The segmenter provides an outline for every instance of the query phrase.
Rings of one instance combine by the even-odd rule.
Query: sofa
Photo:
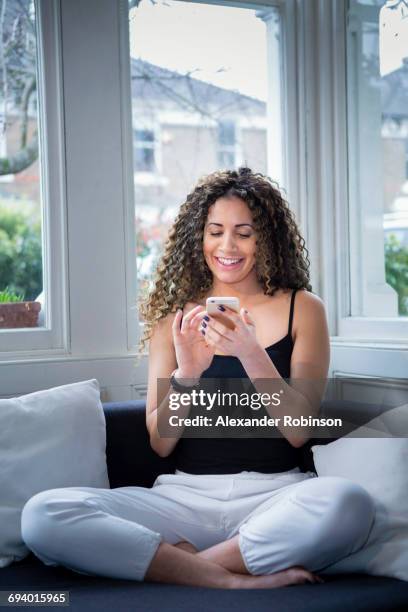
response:
[[[76,612],[81,610],[94,611],[113,610],[117,612],[139,610],[144,612],[160,610],[164,612],[203,611],[235,611],[239,610],[293,612],[346,611],[357,612],[408,611],[408,582],[391,578],[360,574],[346,574],[326,575],[324,584],[305,584],[274,589],[244,590],[226,590],[109,579],[77,573],[60,566],[46,566],[31,552],[26,558],[0,570],[0,591],[20,590],[53,591],[69,591],[70,608]],[[172,456],[161,458],[153,452],[150,446],[145,423],[145,405],[143,401],[134,400],[126,402],[112,402],[103,404],[106,421],[108,475],[111,488],[136,485],[150,488],[158,474],[175,472]],[[330,439],[312,439],[299,449],[299,465],[303,471],[314,470],[313,457],[310,449],[312,445],[329,443]],[[343,408],[338,402],[328,401],[323,405],[322,414],[342,413]],[[361,403],[357,406],[353,417],[353,405],[348,403],[349,421],[365,421]],[[367,410],[367,415],[373,416],[371,405]]]

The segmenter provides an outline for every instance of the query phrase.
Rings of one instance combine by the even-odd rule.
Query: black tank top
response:
[[[299,465],[298,452],[284,437],[279,438],[180,438],[175,448],[174,453],[176,469],[193,474],[230,474],[245,471],[252,471],[264,473],[276,473],[290,470]],[[265,349],[280,374],[284,378],[290,378],[290,362],[293,349],[292,331],[292,325],[295,295],[297,290],[292,291],[287,335]],[[203,372],[202,377],[211,378],[247,378],[247,374],[238,358],[230,356],[215,355],[208,369]]]

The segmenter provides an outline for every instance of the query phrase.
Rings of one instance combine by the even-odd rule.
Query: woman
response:
[[[253,381],[277,379],[288,395],[293,414],[303,414],[315,404],[317,399],[288,385],[284,379],[321,380],[327,377],[329,362],[329,342],[325,311],[321,300],[310,292],[307,251],[288,206],[269,179],[244,167],[237,171],[216,172],[201,180],[181,207],[169,236],[153,290],[143,308],[145,331],[141,346],[150,338],[148,390],[146,420],[152,448],[163,457],[175,452],[176,472],[159,476],[151,489],[128,487],[106,490],[87,487],[73,487],[42,492],[30,499],[23,510],[22,527],[24,541],[46,564],[62,564],[80,572],[122,578],[222,588],[269,588],[305,582],[323,582],[315,573],[365,545],[374,516],[373,501],[364,489],[343,478],[315,478],[313,473],[301,473],[297,463],[297,449],[307,437],[286,427],[281,438],[182,438],[183,427],[176,428],[172,437],[161,437],[158,430],[170,419],[169,394],[176,392],[190,393],[199,378],[248,377]],[[239,314],[221,305],[220,316],[209,316],[205,309],[207,296],[239,297],[241,310]],[[158,379],[172,381],[158,398]],[[178,416],[188,415],[190,407],[185,405]]]

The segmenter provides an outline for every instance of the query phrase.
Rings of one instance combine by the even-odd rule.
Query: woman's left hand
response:
[[[239,314],[226,306],[222,306],[225,310],[220,310],[220,315],[231,320],[235,327],[233,330],[229,328],[213,316],[206,313],[209,318],[204,328],[201,323],[200,331],[204,332],[205,341],[215,349],[227,355],[234,356],[240,359],[246,357],[259,347],[256,337],[254,320],[245,308],[241,308]]]

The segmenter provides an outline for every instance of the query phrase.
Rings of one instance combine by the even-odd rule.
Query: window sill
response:
[[[6,352],[0,353],[0,368],[4,366],[20,364],[49,363],[59,363],[78,362],[82,361],[89,362],[109,360],[134,360],[138,359],[140,354],[136,352],[132,353],[118,354],[74,354],[61,352],[60,350],[53,351],[39,351],[35,353],[32,351],[28,352],[14,353],[7,354]],[[141,363],[143,358],[147,357],[147,353],[141,353]]]
[[[365,348],[379,350],[385,350],[408,351],[408,339],[400,340],[392,338],[387,339],[379,338],[364,338],[341,336],[330,336],[330,347]]]

